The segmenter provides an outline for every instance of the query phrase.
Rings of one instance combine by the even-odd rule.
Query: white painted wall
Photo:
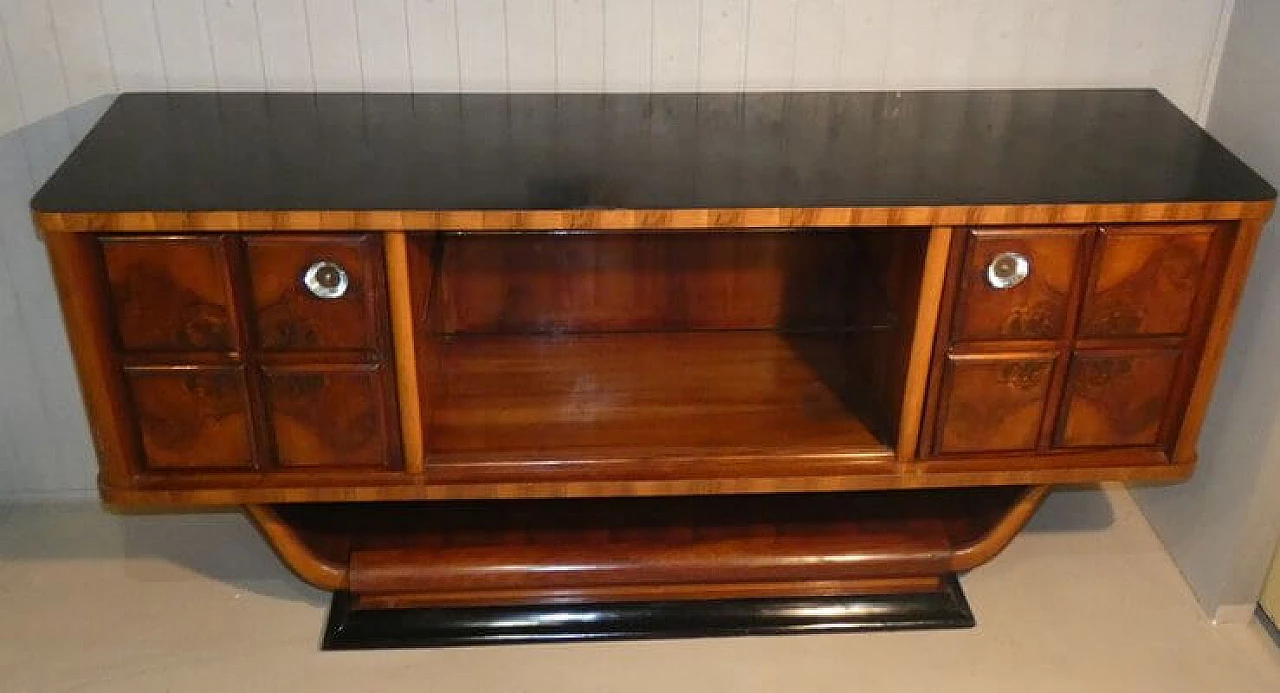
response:
[[[1199,468],[1191,481],[1173,486],[1138,490],[1134,494],[1207,612],[1222,621],[1251,618],[1276,539],[1280,538],[1280,274],[1280,225],[1273,221],[1261,241],[1240,310],[1223,372],[1203,431]],[[1280,3],[1273,0],[1237,0],[1208,118],[1208,130],[1272,182],[1280,182],[1280,56],[1276,33],[1280,28]]]
[[[1202,113],[1215,69],[1219,37],[1231,0],[254,0],[0,0],[0,495],[68,494],[92,488],[92,459],[45,261],[27,219],[26,200],[101,112],[107,93],[147,89],[409,90],[427,91],[843,89],[1032,86],[1156,86],[1193,116]]]

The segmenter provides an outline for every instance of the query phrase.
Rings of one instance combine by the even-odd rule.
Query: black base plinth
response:
[[[455,608],[355,609],[349,592],[335,592],[322,645],[324,650],[337,650],[488,645],[524,643],[830,633],[916,629],[967,628],[976,623],[957,578],[949,574],[940,590],[921,593],[833,597],[531,605]]]

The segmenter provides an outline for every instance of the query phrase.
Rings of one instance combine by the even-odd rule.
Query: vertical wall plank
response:
[[[700,53],[700,20],[699,3],[686,0],[653,0],[654,20],[652,42],[652,83],[656,89],[679,91],[692,91],[698,88]]]
[[[604,88],[609,91],[633,92],[649,90],[652,83],[652,55],[654,20],[654,0],[605,0],[603,9],[604,15]]]
[[[22,111],[15,69],[6,42],[0,41],[0,137],[20,128],[26,122]],[[4,30],[3,18],[0,18],[0,33]]]
[[[1109,0],[1080,0],[1071,14],[1067,27],[1070,68],[1063,73],[1073,75],[1083,84],[1107,85],[1112,84],[1105,79],[1111,44],[1113,40],[1111,20],[1112,9]]]
[[[796,0],[767,0],[751,4],[744,85],[745,89],[785,89],[790,87],[793,77],[796,33],[795,29],[796,9]]]
[[[314,89],[315,85],[310,53],[309,25],[305,0],[260,0],[256,5],[265,84],[266,89],[273,90],[304,91]]]
[[[113,92],[117,89],[111,67],[111,62],[103,17],[97,0],[49,0],[57,42],[61,54],[69,101],[72,105],[81,103],[89,99]]]
[[[882,2],[874,3],[845,0],[839,69],[842,88],[860,89],[883,88],[885,84],[885,75],[888,53],[889,29],[892,19],[892,5]]]
[[[556,82],[558,91],[600,91],[604,84],[604,0],[556,0]],[[645,4],[640,0],[636,0],[637,4]]]
[[[254,0],[205,0],[205,11],[207,19],[218,88],[225,90],[262,90],[265,86],[265,79],[261,40]],[[305,33],[292,38],[295,42],[305,39]]]
[[[1059,2],[1037,2],[1030,7],[1026,31],[1028,36],[1035,36],[1039,39],[1034,43],[1022,39],[1022,62],[1024,66],[1024,77],[1027,85],[1057,83],[1065,72],[1064,66],[1070,65],[1074,56],[1071,47],[1073,39],[1070,22],[1073,14],[1073,5]]]
[[[1221,48],[1212,29],[1222,21],[1222,3],[1203,2],[1199,0],[1176,0],[1168,3],[1162,2],[1146,3],[1157,5],[1149,11],[1164,16],[1179,18],[1162,27],[1163,22],[1151,22],[1143,18],[1149,26],[1141,52],[1145,54],[1146,85],[1160,85],[1167,96],[1193,117],[1198,115],[1206,101],[1204,92],[1211,89],[1209,70],[1216,67],[1215,51]]]
[[[508,88],[505,4],[502,0],[460,0],[456,5],[457,32],[459,45],[460,89],[464,91],[503,91]]]
[[[555,0],[508,0],[505,7],[506,54],[508,90],[520,92],[550,92],[556,89],[556,59],[557,55],[556,12]]]
[[[455,91],[460,88],[456,8],[453,0],[408,0],[409,41],[411,68],[411,83],[414,91]]]
[[[155,4],[157,36],[160,44],[166,81],[172,89],[208,90],[216,88],[217,84],[212,48],[203,0],[169,0]]]
[[[703,0],[701,26],[701,58],[699,80],[699,89],[706,91],[732,91],[741,89],[745,68],[748,0]]]
[[[27,122],[42,119],[59,113],[70,104],[56,38],[54,33],[52,16],[45,2],[24,1],[0,4],[0,19],[3,23],[3,41],[8,47],[13,65],[18,68],[15,75],[22,111]]]
[[[30,422],[24,420],[23,401],[15,397],[0,399],[0,457],[5,463],[0,465],[0,498],[9,489],[30,484],[36,475],[27,463],[32,457],[31,452],[21,438],[34,432],[39,433],[43,427],[43,419]],[[0,362],[0,391],[10,393],[31,391],[30,383],[22,382],[23,376],[30,373],[30,355],[20,329],[0,330],[0,353],[5,355]],[[5,257],[0,254],[0,323],[16,327],[20,323],[16,302],[11,292],[12,282]]]
[[[358,35],[364,89],[370,91],[404,91],[411,82],[407,24],[407,8],[404,0],[363,0],[356,3]]]
[[[900,0],[889,7],[890,20],[886,28],[887,44],[885,48],[885,64],[883,82],[886,88],[905,88],[934,86],[929,71],[935,60],[963,60],[961,49],[954,49],[950,43],[952,38],[950,30],[945,41],[938,41],[939,6],[948,0]],[[970,31],[970,26],[952,27],[955,33]],[[969,4],[973,0],[963,0]]]
[[[323,91],[358,91],[364,86],[357,32],[354,0],[307,0],[307,13],[310,32],[310,55],[316,89]]]
[[[1020,86],[1025,83],[1025,74],[1023,70],[1023,49],[1027,35],[1029,3],[1009,3],[1002,0],[984,0],[979,3],[968,27],[974,40],[967,71],[963,77],[972,85],[988,87],[1009,87]],[[947,27],[940,26],[938,31],[946,31]]]
[[[799,0],[796,15],[796,42],[794,58],[792,89],[834,89],[841,87],[840,64],[843,37],[842,31],[846,8],[843,0]]]
[[[140,3],[135,0],[101,0],[110,54],[117,84],[122,91],[166,89],[161,49],[155,17],[150,3]]]
[[[0,138],[0,254],[4,259],[8,288],[16,309],[17,321],[5,324],[25,342],[27,359],[15,356],[24,372],[15,377],[22,387],[5,394],[21,393],[19,400],[7,402],[23,423],[21,435],[25,473],[18,488],[50,489],[67,488],[89,489],[92,469],[85,416],[80,401],[48,264],[42,244],[32,228],[27,202],[35,186],[66,153],[71,141],[62,114],[55,118],[46,118]]]

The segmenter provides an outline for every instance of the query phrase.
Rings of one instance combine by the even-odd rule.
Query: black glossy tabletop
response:
[[[1008,90],[980,91],[614,95],[505,95],[180,93],[122,95],[32,202],[41,211],[384,209],[483,209],[812,207],[1266,200],[1276,196],[1272,187],[1154,90]]]

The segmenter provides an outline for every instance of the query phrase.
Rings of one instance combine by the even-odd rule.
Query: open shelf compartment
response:
[[[414,287],[426,460],[434,480],[445,483],[535,479],[674,478],[825,473],[884,467],[892,463],[927,229],[806,229],[725,233],[457,233],[414,239],[413,252],[426,280]]]

